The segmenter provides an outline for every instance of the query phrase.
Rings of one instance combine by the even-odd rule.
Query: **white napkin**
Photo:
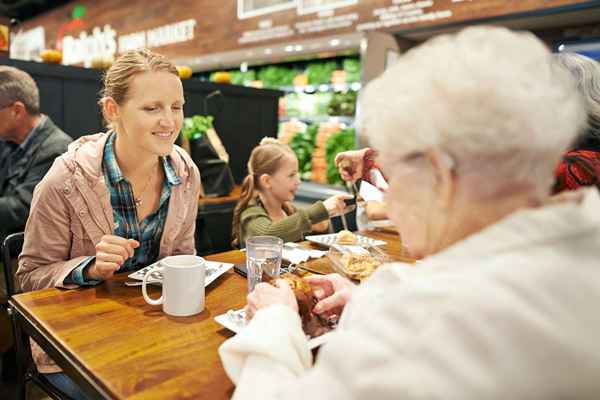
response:
[[[293,264],[298,264],[306,261],[312,258],[319,258],[325,256],[327,252],[319,250],[305,248],[297,244],[293,243],[285,243],[283,249],[282,258],[288,261]]]
[[[376,187],[366,181],[362,181],[361,186],[359,192],[360,195],[366,202],[371,201],[375,201],[382,202],[384,199],[384,193]]]

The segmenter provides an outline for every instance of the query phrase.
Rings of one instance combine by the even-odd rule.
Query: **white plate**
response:
[[[236,334],[245,328],[245,313],[243,309],[241,309],[236,311],[230,310],[226,313],[214,317],[215,321]],[[312,339],[308,340],[309,349],[313,349],[325,343],[329,339],[331,335],[335,331],[331,331]]]
[[[305,238],[306,240],[326,246],[331,246],[332,244],[336,244],[337,234],[329,234],[306,236]],[[359,234],[355,234],[357,238],[357,243],[354,245],[363,246],[377,246],[384,245],[387,243],[385,241],[373,239]]]
[[[223,263],[211,261],[205,261],[206,265],[205,288],[209,285],[220,276],[232,268],[234,264],[228,263]],[[129,278],[141,281],[147,271],[157,266],[160,260],[144,268],[134,272],[128,275]],[[148,283],[162,283],[162,275],[159,271],[155,271],[148,279]]]

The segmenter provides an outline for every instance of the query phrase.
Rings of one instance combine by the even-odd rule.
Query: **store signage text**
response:
[[[45,40],[45,30],[43,26],[39,26],[23,32],[19,31],[13,34],[10,44],[10,57],[15,59],[28,60],[38,59],[41,51],[45,49],[46,45]]]
[[[144,47],[151,48],[174,44],[188,41],[194,39],[194,33],[197,22],[194,18],[143,31],[136,32],[120,36],[118,49],[120,53],[130,50]]]
[[[110,25],[106,25],[101,29],[98,27],[94,27],[90,36],[86,31],[82,31],[77,38],[72,36],[64,36],[62,41],[63,57],[63,64],[70,65],[82,63],[86,66],[90,67],[92,58],[99,56],[114,56],[117,50],[116,31],[112,29]]]
[[[117,37],[117,33],[110,25],[106,25],[102,28],[94,27],[90,35],[86,31],[80,32],[79,37],[65,36],[62,43],[63,53],[63,64],[70,65],[82,63],[89,67],[93,58],[98,57],[109,57],[129,50],[141,48],[153,48],[188,41],[194,39],[194,29],[197,23],[194,18],[154,28]]]

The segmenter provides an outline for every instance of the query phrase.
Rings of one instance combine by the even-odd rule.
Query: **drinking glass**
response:
[[[272,236],[256,236],[246,239],[246,261],[248,285],[248,292],[252,292],[257,284],[263,280],[263,273],[265,276],[265,280],[270,281],[277,279],[280,273],[283,243],[282,239]]]

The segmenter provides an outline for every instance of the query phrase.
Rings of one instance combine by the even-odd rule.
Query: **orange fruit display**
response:
[[[58,50],[52,49],[45,49],[47,50],[43,50],[40,54],[41,59],[45,62],[52,63],[60,64],[62,61],[62,52]]]

